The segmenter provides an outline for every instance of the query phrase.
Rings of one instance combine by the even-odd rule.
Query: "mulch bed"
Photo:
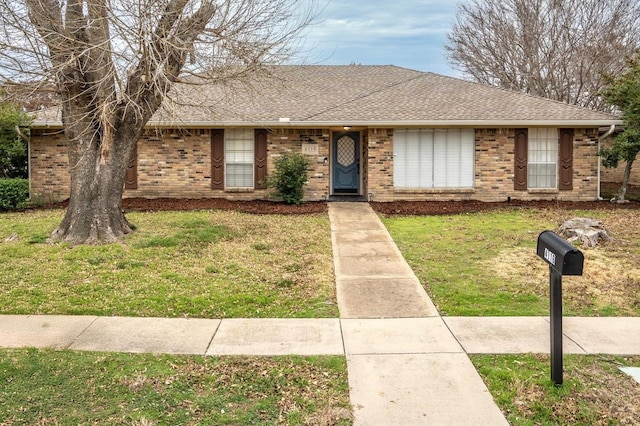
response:
[[[399,215],[440,215],[468,213],[507,208],[533,208],[599,210],[624,209],[640,210],[640,202],[631,202],[620,204],[604,201],[579,202],[557,201],[523,201],[513,200],[509,202],[453,201],[414,201],[374,202],[370,203],[375,211],[388,216]],[[187,199],[165,198],[148,199],[142,198],[125,198],[123,202],[123,210],[128,211],[175,211],[215,209],[232,210],[255,214],[306,214],[323,213],[327,211],[327,203],[322,201],[314,202],[307,202],[297,206],[274,201],[262,200],[238,201],[215,198]],[[62,202],[50,207],[61,208],[66,208],[68,202]]]
[[[377,202],[371,203],[374,210],[382,214],[390,216],[395,215],[440,215],[470,213],[490,210],[510,208],[529,208],[562,209],[600,210],[623,209],[640,209],[640,203],[636,202],[632,202],[619,204],[606,201],[573,202],[565,201],[523,201],[513,200],[509,202],[456,201],[423,201],[411,202],[399,201],[387,203]]]
[[[167,211],[210,210],[212,209],[232,210],[255,214],[307,214],[322,213],[327,211],[327,202],[310,202],[304,203],[298,206],[285,204],[286,203],[266,200],[256,200],[244,201],[230,200],[218,198],[201,198],[197,199],[181,198],[156,198],[152,199],[142,198],[125,198],[122,203],[122,207],[125,212],[136,211],[140,212]],[[47,206],[45,208],[60,208],[65,209],[68,205],[68,200]]]

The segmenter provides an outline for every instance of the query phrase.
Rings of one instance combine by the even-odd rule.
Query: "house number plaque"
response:
[[[302,144],[302,153],[306,155],[318,155],[318,145],[316,144]]]

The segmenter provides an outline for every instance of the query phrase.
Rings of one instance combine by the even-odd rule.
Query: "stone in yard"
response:
[[[18,234],[14,233],[10,236],[8,237],[3,241],[6,243],[17,241],[19,238]]]
[[[558,229],[558,234],[572,243],[578,240],[580,240],[585,247],[594,247],[598,244],[598,240],[601,238],[606,241],[611,241],[612,239],[608,234],[602,222],[596,219],[586,218],[574,218],[564,222]]]

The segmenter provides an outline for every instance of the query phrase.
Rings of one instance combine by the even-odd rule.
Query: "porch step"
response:
[[[367,201],[365,197],[364,196],[354,195],[333,195],[329,197],[328,201],[331,202],[365,202]]]

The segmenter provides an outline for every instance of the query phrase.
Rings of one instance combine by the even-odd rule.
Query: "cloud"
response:
[[[443,47],[456,11],[456,5],[448,0],[405,0],[396,3],[380,0],[332,0],[323,11],[317,24],[309,29],[305,43],[305,49],[313,49],[310,56],[320,63],[339,64],[359,63],[364,64],[390,64],[423,70],[449,74],[454,72],[447,66]]]

